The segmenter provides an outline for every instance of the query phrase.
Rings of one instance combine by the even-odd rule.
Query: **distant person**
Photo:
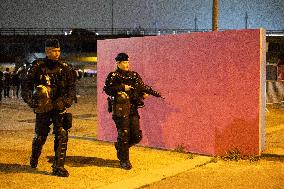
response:
[[[10,94],[11,79],[11,74],[9,68],[5,68],[7,69],[3,72],[3,80],[4,94],[4,98],[8,98],[10,97],[9,92]]]
[[[17,98],[19,97],[19,93],[20,87],[21,82],[19,76],[16,71],[13,71],[11,75],[11,79],[12,93],[12,97]]]
[[[143,99],[147,97],[150,94],[157,97],[161,97],[161,95],[150,87],[144,84],[141,78],[137,72],[131,71],[129,69],[129,64],[128,55],[125,53],[120,53],[115,58],[117,67],[115,71],[109,73],[106,79],[104,89],[105,93],[111,97],[108,98],[109,106],[109,112],[112,112],[112,117],[116,125],[117,132],[118,134],[117,138],[117,142],[115,142],[115,147],[117,151],[117,156],[120,161],[120,165],[122,169],[128,170],[132,168],[129,158],[129,148],[134,145],[139,143],[142,138],[142,131],[140,129],[139,121],[140,117],[137,109],[143,107]]]
[[[0,103],[2,101],[2,97],[3,85],[3,73],[4,72],[0,71]]]
[[[72,114],[67,113],[67,109],[72,105],[75,94],[75,83],[74,72],[71,66],[59,59],[61,51],[59,42],[55,39],[48,39],[45,43],[45,48],[46,58],[35,60],[32,65],[23,81],[22,95],[23,99],[34,111],[36,115],[35,134],[32,144],[32,154],[30,160],[30,164],[32,168],[36,168],[38,164],[38,160],[40,156],[42,148],[45,143],[50,130],[51,123],[53,126],[53,132],[55,136],[54,145],[54,150],[55,154],[52,169],[52,174],[61,177],[68,177],[69,173],[64,167],[66,155],[68,138],[68,132],[72,125]]]
[[[284,80],[284,53],[280,53],[282,54],[279,54],[278,58],[277,69],[277,79],[280,80]]]

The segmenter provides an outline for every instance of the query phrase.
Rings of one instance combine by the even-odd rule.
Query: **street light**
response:
[[[212,31],[218,31],[218,0],[213,0],[212,13]]]
[[[113,24],[114,15],[113,4],[114,4],[113,0],[111,0],[111,32],[112,36],[113,34],[114,27],[113,29],[114,22]]]
[[[246,11],[245,18],[245,29],[249,28],[248,27],[248,13]]]
[[[195,27],[194,26],[195,30],[196,32],[197,30],[197,17],[195,15],[194,21],[195,25],[194,23]]]

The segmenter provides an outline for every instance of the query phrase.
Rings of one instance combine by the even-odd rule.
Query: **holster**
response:
[[[128,102],[122,103],[114,103],[113,106],[113,115],[117,117],[125,117],[129,116],[130,112],[130,107],[131,105],[129,100]]]
[[[70,113],[64,113],[63,116],[63,128],[66,130],[70,129],[72,126],[72,114]]]
[[[108,112],[111,113],[112,112],[112,108],[113,102],[111,98],[112,97],[108,97],[107,99],[108,103]]]

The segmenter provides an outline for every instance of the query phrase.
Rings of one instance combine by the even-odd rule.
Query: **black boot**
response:
[[[57,168],[53,168],[52,174],[56,176],[63,177],[68,177],[69,176],[69,172],[63,167],[55,167]]]
[[[66,155],[68,138],[68,134],[67,131],[62,128],[58,134],[58,136],[56,133],[54,146],[55,154],[54,161],[52,167],[52,174],[61,177],[68,177],[69,175],[68,171],[64,168],[65,159]]]
[[[129,160],[125,161],[120,161],[120,165],[122,169],[129,170],[133,167],[132,166]]]
[[[129,170],[133,167],[132,166],[129,160],[129,148],[128,143],[118,142],[120,143],[115,143],[115,147],[117,150],[117,156],[120,161],[120,166],[122,169]]]
[[[38,164],[38,160],[40,156],[42,149],[43,146],[45,142],[47,137],[43,136],[37,136],[33,139],[32,146],[32,154],[30,158],[30,165],[32,168],[36,168]]]

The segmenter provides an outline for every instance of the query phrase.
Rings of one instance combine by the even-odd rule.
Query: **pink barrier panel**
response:
[[[106,141],[116,141],[116,128],[111,116],[107,111],[106,94],[102,92],[105,79],[108,73],[116,68],[114,58],[120,52],[125,52],[129,54],[130,58],[131,69],[137,71],[146,83],[162,94],[166,98],[164,100],[150,96],[145,102],[145,108],[139,110],[141,117],[140,121],[143,132],[143,139],[141,145],[146,146],[173,149],[181,147],[190,152],[209,155],[224,155],[228,152],[236,149],[244,155],[258,155],[264,147],[265,91],[265,48],[265,31],[258,29],[254,30],[243,30],[218,32],[172,35],[106,40],[98,41],[98,139]]]

